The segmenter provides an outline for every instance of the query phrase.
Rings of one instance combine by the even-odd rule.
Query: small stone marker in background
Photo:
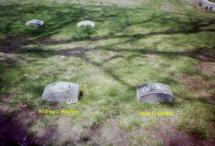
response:
[[[78,100],[80,93],[79,85],[74,83],[68,82],[54,82],[56,83],[52,83],[46,86],[42,95],[42,98],[49,101],[58,102],[64,102],[69,103],[69,104],[78,102]]]
[[[94,28],[95,26],[95,22],[87,20],[83,21],[80,21],[77,25],[77,27],[85,27]]]
[[[138,100],[148,103],[169,103],[173,102],[173,98],[174,98],[173,94],[169,86],[165,84],[159,83],[148,83],[150,84],[145,84],[137,88],[137,96]]]
[[[44,21],[36,19],[31,19],[33,20],[28,21],[25,25],[29,27],[32,27],[39,28],[44,26]]]

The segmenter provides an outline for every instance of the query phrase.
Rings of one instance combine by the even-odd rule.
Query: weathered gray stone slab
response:
[[[215,3],[211,1],[207,0],[196,0],[197,3],[198,1],[198,5],[208,11],[212,11],[215,12]]]
[[[95,26],[95,22],[87,20],[83,21],[78,22],[77,27],[87,27],[94,28]]]
[[[145,84],[138,87],[137,90],[137,96],[138,100],[143,101],[141,102],[152,103],[169,103],[173,102],[173,98],[174,98],[173,94],[169,86],[165,84],[159,83],[148,83],[150,84]]]
[[[29,27],[34,27],[39,28],[44,26],[44,21],[36,19],[31,19],[33,20],[28,21],[25,25]]]
[[[78,102],[78,100],[80,93],[80,89],[79,85],[74,83],[68,82],[54,82],[56,83],[52,83],[46,86],[42,95],[42,98],[49,101],[58,102],[66,102],[70,104],[70,103],[74,103]]]

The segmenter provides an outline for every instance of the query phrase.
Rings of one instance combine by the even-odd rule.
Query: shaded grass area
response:
[[[28,132],[33,134],[30,138],[38,137],[47,144],[57,145],[68,144],[80,145],[123,144],[123,137],[127,138],[126,144],[133,145],[146,145],[197,144],[211,144],[214,137],[214,85],[215,35],[214,14],[201,13],[194,9],[185,7],[182,3],[176,0],[169,0],[165,1],[174,4],[176,10],[172,12],[163,12],[160,8],[164,1],[157,0],[156,2],[149,2],[139,8],[124,8],[105,6],[58,4],[54,3],[50,6],[44,1],[28,4],[10,3],[0,6],[0,29],[4,30],[0,34],[1,42],[0,46],[1,58],[0,68],[1,106],[5,108],[7,112],[20,111],[27,112],[32,111],[36,113],[40,109],[62,109],[73,108],[80,111],[78,115],[40,115],[33,121],[28,121],[26,117],[22,119],[23,125],[27,125]],[[83,96],[80,102],[74,105],[54,104],[43,101],[40,97],[46,84],[56,81],[71,81],[80,84]],[[175,95],[175,102],[172,106],[164,105],[151,105],[140,103],[136,100],[136,86],[149,82],[162,82],[170,85]],[[45,20],[45,27],[39,30],[27,29],[24,25],[26,21],[33,18]],[[168,111],[175,112],[173,117],[144,117],[139,115],[139,111],[147,111],[151,112]],[[76,28],[77,22],[86,19],[96,21],[96,29],[87,31]],[[177,133],[174,128],[189,136],[181,136],[185,142],[166,136],[167,133],[163,132],[167,127],[169,133]],[[199,63],[206,63],[209,74],[199,67]],[[16,135],[11,137],[16,142],[23,142],[22,137]],[[48,134],[51,130],[55,135]],[[202,139],[196,143],[195,139]],[[35,144],[40,144],[34,139]],[[44,137],[47,133],[50,137]]]

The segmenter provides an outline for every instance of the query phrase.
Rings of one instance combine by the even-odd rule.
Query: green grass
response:
[[[58,130],[58,135],[63,135],[56,143],[46,142],[52,145],[61,145],[75,137],[63,136],[64,131],[81,135],[77,138],[88,136],[90,140],[86,141],[81,145],[102,144],[116,144],[110,135],[100,131],[113,128],[113,134],[128,136],[128,144],[133,145],[161,145],[161,141],[151,135],[163,130],[163,127],[158,125],[169,125],[170,128],[175,127],[186,133],[197,133],[205,139],[214,138],[214,130],[211,126],[214,122],[215,112],[214,101],[207,99],[213,96],[214,92],[212,85],[214,81],[214,71],[215,23],[214,14],[202,12],[189,5],[185,5],[185,2],[177,0],[160,0],[143,2],[133,8],[125,6],[121,7],[109,5],[94,5],[98,1],[89,1],[89,4],[81,4],[66,1],[62,2],[41,0],[37,2],[33,1],[1,1],[0,10],[0,41],[2,45],[14,50],[6,55],[1,52],[0,75],[1,94],[14,93],[13,97],[6,103],[2,98],[1,105],[8,105],[11,111],[20,110],[21,102],[35,112],[40,109],[53,109],[53,105],[42,100],[41,95],[45,86],[49,83],[57,81],[70,81],[80,84],[83,95],[80,101],[76,104],[72,105],[60,104],[59,108],[64,109],[72,108],[80,111],[78,115],[66,115],[69,125],[65,126],[65,131]],[[170,85],[175,96],[175,102],[173,106],[163,105],[152,105],[141,103],[136,100],[136,87],[141,84],[149,82],[162,82]],[[62,114],[39,116],[28,128],[34,135],[38,135],[43,129],[52,126],[61,127]],[[25,22],[33,18],[45,20],[45,27],[39,30],[28,29],[24,26]],[[77,22],[87,19],[97,22],[95,29],[87,32],[76,28]],[[173,117],[141,117],[138,113],[142,111],[156,112],[171,111],[175,113]],[[164,11],[159,8],[166,3],[171,3],[175,6],[174,11]],[[91,128],[99,124],[97,134],[86,134],[84,129]],[[213,74],[207,74],[200,66],[201,62],[208,65],[207,71]],[[105,140],[101,138],[105,136],[110,137]],[[70,129],[78,126],[78,130]],[[12,44],[5,44],[6,40]],[[120,129],[114,129],[114,125]]]

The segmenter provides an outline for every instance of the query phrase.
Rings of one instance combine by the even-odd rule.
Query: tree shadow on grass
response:
[[[140,49],[130,48],[122,49],[118,48],[116,49],[108,47],[91,48],[81,47],[77,47],[75,48],[67,49],[63,49],[58,51],[54,50],[48,50],[39,48],[23,49],[22,49],[16,52],[19,54],[28,54],[37,55],[38,57],[43,56],[49,57],[50,56],[57,55],[61,55],[70,57],[74,57],[81,56],[86,53],[101,50],[105,50],[113,52],[132,53],[134,53],[134,55],[140,56],[145,54],[166,56],[167,57],[188,57],[201,61],[214,62],[215,60],[215,49],[214,47],[210,48],[194,48],[193,50],[185,51],[163,51],[153,50],[149,48],[144,48]]]
[[[149,48],[137,49],[133,48],[119,49],[115,49],[107,47],[103,47],[102,49],[111,51],[116,52],[128,52],[133,53],[157,55],[165,56],[170,58],[173,57],[188,57],[199,60],[199,61],[203,61],[214,62],[215,60],[215,49],[214,47],[210,48],[194,48],[193,50],[189,51],[163,51],[153,50]]]
[[[115,80],[126,86],[129,89],[134,89],[135,87],[129,84],[125,81],[121,79],[118,75],[115,74],[110,70],[104,67],[104,65],[106,61],[102,62],[96,62],[90,59],[87,55],[88,52],[91,52],[101,50],[105,50],[120,53],[133,53],[135,57],[136,56],[151,54],[163,56],[171,58],[180,57],[188,57],[199,60],[200,61],[214,62],[215,60],[215,55],[214,48],[200,48],[194,49],[191,51],[182,51],[178,52],[166,51],[160,51],[147,49],[136,49],[132,48],[124,49],[102,48],[92,48],[76,47],[78,48],[66,49],[57,51],[51,50],[47,50],[35,48],[31,49],[24,49],[17,52],[17,53],[22,54],[28,54],[35,55],[39,57],[47,57],[55,55],[60,56],[74,57],[78,57],[85,61],[86,63],[91,64],[99,68],[110,76]],[[116,57],[112,57],[106,60],[110,61]]]
[[[25,109],[21,109],[20,111],[8,112],[0,109],[1,113],[0,114],[0,124],[1,128],[0,133],[0,145],[3,146],[42,146],[50,144],[54,144],[54,140],[57,136],[57,132],[55,127],[49,127],[44,129],[44,133],[41,135],[35,135],[38,133],[33,133],[28,130],[30,125],[32,125],[39,116],[40,115],[36,112],[31,110]]]
[[[0,116],[0,124],[1,128],[0,133],[0,145],[3,146],[10,146],[8,145],[19,146],[21,145],[26,146],[39,146],[40,144],[33,142],[34,138],[32,134],[29,134],[29,133],[26,128],[26,127],[23,126],[21,122],[20,122],[15,119],[16,115],[15,113],[13,114],[7,114],[1,111]]]
[[[171,35],[182,34],[186,35],[191,34],[203,32],[215,32],[215,28],[210,28],[210,26],[213,26],[215,22],[215,19],[209,18],[204,18],[191,16],[187,16],[184,14],[179,14],[187,17],[187,20],[183,20],[186,18],[180,18],[176,13],[175,16],[169,17],[165,16],[167,15],[159,14],[152,14],[149,18],[141,20],[133,21],[129,22],[128,24],[124,24],[127,19],[126,19],[118,24],[113,28],[110,25],[110,30],[113,31],[106,35],[89,37],[85,38],[73,38],[65,40],[51,40],[50,39],[48,43],[40,42],[44,45],[50,45],[48,44],[56,45],[63,44],[75,41],[75,42],[80,41],[97,41],[109,39],[125,39],[127,40],[123,43],[129,42],[133,42],[139,40],[143,38],[147,38],[158,35]],[[138,33],[132,34],[124,33],[124,30],[129,27],[137,25],[144,27],[149,28],[148,24],[155,24],[159,25],[156,27],[159,27],[168,26],[169,28],[165,30],[151,32],[145,33]],[[112,19],[110,18],[105,21],[109,21]],[[120,32],[120,34],[117,33]],[[116,13],[119,14],[121,13]]]
[[[49,7],[44,5],[34,5],[34,6],[27,4],[21,6],[18,4],[12,4],[14,5],[0,6],[0,15],[8,15],[8,20],[1,26],[4,34],[15,37],[17,36],[23,36],[27,38],[32,37],[36,40],[28,40],[27,44],[32,44],[36,43],[57,45],[65,43],[90,40],[93,41],[118,38],[127,38],[129,42],[157,35],[189,34],[203,32],[214,32],[215,29],[211,28],[206,28],[214,24],[215,19],[212,19],[200,17],[190,16],[186,14],[180,14],[174,13],[170,15],[170,17],[165,14],[159,14],[153,13],[149,16],[141,18],[135,19],[129,18],[131,11],[138,11],[139,14],[141,11],[133,9],[127,9],[107,7],[100,7],[100,9],[95,6],[89,6],[83,7],[79,5],[62,5]],[[76,28],[76,24],[80,21],[85,19],[89,19],[95,21],[99,23],[108,22],[110,23],[109,28],[109,33],[105,35],[100,36],[88,37],[80,37],[71,35],[71,39],[57,41],[49,39],[49,41],[43,41],[56,34],[61,32],[65,28],[70,27],[72,35],[72,29]],[[126,34],[128,33],[116,34],[119,32],[123,32],[126,28],[137,25],[143,27],[150,28],[150,24],[155,24],[159,27],[168,26],[169,28],[165,30],[146,33]],[[40,19],[45,20],[45,27],[41,29],[36,30],[26,29],[24,26],[25,22],[29,20],[32,17]],[[12,42],[14,41],[7,37],[3,42]],[[12,48],[17,48],[21,47],[26,44],[20,43],[21,44]],[[79,36],[79,33],[75,34]]]
[[[14,34],[25,35],[25,36],[41,38],[46,38],[51,36],[62,31],[62,30],[68,26],[72,28],[76,27],[76,25],[79,21],[87,19],[98,22],[102,22],[106,19],[110,19],[117,16],[121,13],[121,9],[114,9],[107,7],[88,6],[84,7],[80,5],[52,5],[52,6],[33,4],[35,5],[25,4],[12,4],[8,5],[0,6],[0,16],[7,16],[7,21],[5,20],[4,24],[1,26],[4,34],[8,36],[14,36]],[[41,19],[45,21],[45,27],[41,29],[28,29],[24,26],[27,20],[34,18]],[[110,13],[111,10],[114,11]],[[105,13],[108,11],[109,13]]]
[[[127,12],[136,11],[133,9],[129,10],[125,9],[115,9],[107,7],[102,7],[100,8],[91,6],[83,7],[79,5],[73,5],[47,6],[37,5],[32,6],[28,4],[24,6],[23,4],[20,10],[18,4],[12,4],[14,5],[0,6],[1,10],[0,15],[6,15],[10,18],[5,26],[2,26],[6,33],[13,33],[14,27],[10,20],[13,20],[13,22],[20,21],[24,24],[26,20],[30,18],[30,16],[38,17],[45,20],[47,22],[45,28],[35,31],[25,29],[21,29],[16,32],[28,37],[21,37],[21,40],[17,37],[7,38],[0,47],[0,52],[6,53],[29,54],[44,58],[55,55],[74,56],[82,58],[84,61],[100,68],[106,72],[116,80],[130,88],[135,88],[124,81],[117,75],[103,67],[104,62],[98,63],[91,60],[87,57],[86,53],[91,51],[104,50],[121,53],[133,53],[138,56],[144,54],[149,54],[160,55],[168,57],[184,56],[193,58],[202,61],[215,61],[214,48],[195,48],[191,51],[183,51],[179,52],[175,51],[158,51],[151,48],[147,48],[137,49],[133,48],[121,49],[115,49],[114,45],[108,46],[102,46],[98,48],[84,48],[84,47],[60,50],[60,51],[49,50],[38,48],[29,49],[23,47],[30,44],[49,44],[53,45],[86,40],[93,41],[108,39],[126,38],[127,40],[119,43],[133,42],[145,38],[157,35],[189,34],[203,32],[214,32],[215,29],[209,27],[215,22],[215,19],[210,18],[196,17],[184,14],[172,14],[170,17],[165,14],[159,14],[153,13],[149,16],[138,19],[130,19],[127,14]],[[77,21],[89,19],[99,22],[110,22],[114,20],[119,23],[112,26],[110,24],[110,31],[108,35],[97,36],[90,38],[89,37],[85,38],[80,37],[57,41],[48,38],[49,37],[60,32],[63,28],[76,26]],[[126,34],[128,33],[116,34],[119,32],[123,32],[127,27],[138,25],[149,29],[151,24],[156,24],[157,27],[168,26],[167,30],[144,33]],[[37,38],[33,40],[28,38],[32,36]],[[140,10],[136,10],[141,14]],[[110,33],[115,31],[116,33]],[[36,13],[40,12],[40,14]]]

